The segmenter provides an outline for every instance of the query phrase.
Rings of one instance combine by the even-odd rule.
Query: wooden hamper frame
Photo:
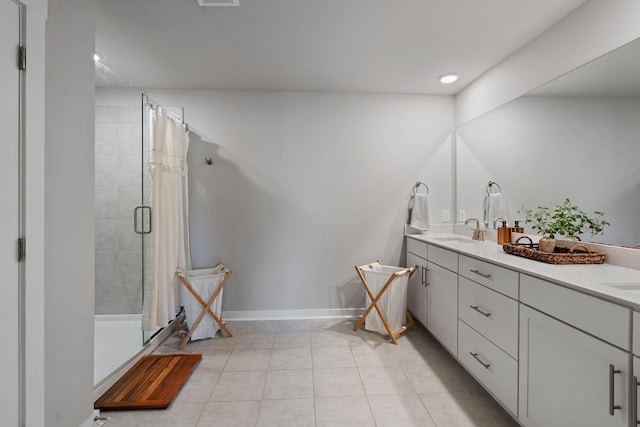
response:
[[[218,263],[215,268],[222,266],[225,271],[223,280],[218,285],[216,289],[207,302],[195,291],[187,278],[179,271],[177,274],[180,281],[199,303],[203,308],[203,309],[193,326],[189,324],[189,333],[184,336],[178,350],[182,350],[189,341],[192,335],[206,314],[210,315],[223,331],[227,337],[232,337],[233,335],[219,317],[211,310],[211,306],[222,290],[231,275],[231,271],[221,263]]]
[[[364,287],[367,294],[371,300],[371,303],[359,320],[353,330],[356,331],[365,323],[367,317],[374,308],[378,314],[387,332],[392,343],[397,345],[396,337],[411,328],[416,326],[408,310],[406,310],[407,325],[403,326],[396,331],[392,331],[382,310],[378,304],[378,302],[396,278],[405,274],[409,274],[408,280],[410,279],[416,271],[418,266],[416,266],[392,273],[386,283],[380,290],[375,297],[362,273],[361,266],[355,266],[358,275]],[[377,260],[378,264],[382,265],[381,261]],[[370,267],[373,265],[371,264],[366,265]]]

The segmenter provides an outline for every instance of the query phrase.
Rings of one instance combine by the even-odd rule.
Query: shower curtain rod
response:
[[[150,106],[154,107],[156,106],[162,108],[170,115],[178,121],[185,126],[185,130],[192,133],[197,134],[203,141],[208,139],[200,132],[192,127],[184,121],[184,107],[180,107],[182,110],[183,116],[182,118],[175,114],[146,94],[142,93],[143,101]]]
[[[165,107],[147,95],[143,93],[142,95],[145,103],[152,108],[156,108],[157,107],[162,109],[170,116],[184,126],[187,131],[189,131],[189,127],[187,123],[185,123],[184,118],[184,108],[180,107],[182,110],[182,117]]]

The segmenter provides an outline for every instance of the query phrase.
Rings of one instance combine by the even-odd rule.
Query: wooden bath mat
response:
[[[107,410],[155,409],[164,409],[168,407],[175,395],[179,390],[194,367],[198,363],[202,356],[201,354],[182,354],[178,355],[146,355],[139,361],[102,396],[94,404],[94,409]]]

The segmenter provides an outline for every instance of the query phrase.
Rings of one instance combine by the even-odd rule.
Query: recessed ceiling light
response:
[[[98,52],[94,52],[93,57],[95,63],[100,62],[102,59],[102,55]]]
[[[239,6],[239,0],[197,0],[198,4],[201,6]]]
[[[439,77],[439,81],[443,84],[449,84],[453,83],[458,80],[459,76],[456,74],[446,74]]]

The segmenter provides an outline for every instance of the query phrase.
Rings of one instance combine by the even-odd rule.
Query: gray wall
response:
[[[189,156],[191,247],[194,268],[203,268],[222,261],[234,272],[224,296],[224,311],[241,311],[315,309],[335,310],[364,307],[364,291],[354,272],[354,265],[377,260],[396,265],[403,263],[403,225],[407,220],[407,205],[413,183],[420,179],[430,186],[432,222],[440,222],[440,211],[451,207],[451,132],[453,125],[453,97],[287,92],[161,91],[152,90],[149,94],[165,106],[184,106],[186,122],[202,137],[192,134]],[[213,157],[213,166],[205,165],[205,157]]]
[[[49,0],[46,41],[45,122],[45,182],[44,186],[45,218],[44,299],[45,329],[44,393],[45,399],[44,418],[47,427],[70,427],[80,425],[91,415],[93,403],[93,325],[94,303],[94,68],[92,57],[94,46],[94,2],[85,0]]]

